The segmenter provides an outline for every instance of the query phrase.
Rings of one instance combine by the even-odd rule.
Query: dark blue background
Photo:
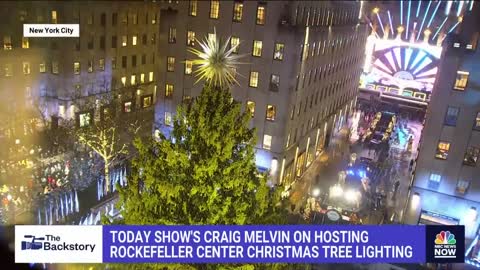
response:
[[[151,263],[155,262],[170,263],[371,263],[392,262],[415,263],[425,262],[426,256],[425,230],[426,226],[390,225],[382,226],[370,226],[366,225],[356,226],[351,225],[341,226],[286,225],[246,226],[214,226],[210,225],[204,226],[126,226],[103,226],[103,262],[118,263]],[[382,258],[347,258],[343,259],[333,258],[306,259],[300,258],[255,259],[246,257],[246,248],[254,244],[240,243],[231,245],[239,245],[244,247],[244,258],[223,258],[207,259],[203,258],[183,259],[174,258],[166,259],[150,258],[152,259],[109,258],[110,245],[123,245],[118,243],[113,244],[109,231],[116,230],[148,230],[152,231],[150,237],[151,243],[130,244],[133,245],[158,245],[153,241],[154,231],[159,230],[169,231],[182,230],[193,230],[201,231],[203,236],[203,232],[214,230],[237,230],[241,232],[243,241],[244,231],[259,230],[263,230],[267,232],[271,230],[279,230],[290,231],[290,237],[293,238],[293,231],[298,230],[302,230],[311,231],[313,236],[313,231],[351,230],[368,231],[368,236],[369,242],[365,245],[381,245],[412,246],[412,258],[380,259]],[[319,244],[302,244],[290,243],[291,246],[298,246],[302,245],[311,247]],[[195,256],[196,246],[204,244],[197,244],[193,242],[189,245],[193,247],[193,256]],[[171,244],[175,246],[184,245],[188,245],[183,243]],[[320,247],[320,256],[323,256],[324,252]],[[345,245],[341,243],[335,244],[331,243],[330,246],[335,245]],[[355,253],[355,247],[353,247],[353,257]],[[276,245],[274,244],[258,244],[261,245]],[[356,244],[345,244],[354,246]]]

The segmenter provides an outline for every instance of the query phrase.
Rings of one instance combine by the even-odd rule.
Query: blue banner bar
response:
[[[387,263],[424,263],[427,259],[426,250],[426,226],[393,225],[389,226],[370,226],[366,225],[356,226],[324,226],[302,225],[291,226],[267,225],[265,226],[103,226],[103,263],[110,263]]]

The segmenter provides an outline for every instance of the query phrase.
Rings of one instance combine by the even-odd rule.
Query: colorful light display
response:
[[[369,90],[375,90],[383,92],[387,92],[396,95],[415,97],[415,93],[423,93],[423,95],[417,95],[417,98],[427,100],[429,94],[432,90],[438,68],[439,59],[443,48],[423,43],[419,44],[415,43],[411,43],[399,40],[378,39],[372,35],[367,40],[367,51],[366,60],[363,73],[361,77],[360,87]]]
[[[460,1],[456,3],[449,1],[425,2],[422,7],[422,1],[409,1],[397,1],[396,4],[400,7],[388,6],[374,7],[369,15],[364,13],[365,18],[372,30],[371,35],[367,38],[365,63],[360,82],[361,89],[381,92],[381,96],[387,95],[396,99],[418,102],[426,105],[429,100],[434,84],[442,49],[441,45],[447,34],[452,32],[459,28],[465,13],[469,11],[473,1]],[[395,16],[391,11],[398,11],[400,16]],[[439,10],[445,7],[445,14]]]

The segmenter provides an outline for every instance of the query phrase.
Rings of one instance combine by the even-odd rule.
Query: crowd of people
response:
[[[0,199],[2,202],[0,212],[1,218],[5,223],[9,212],[14,211],[13,215],[26,211],[31,210],[33,202],[45,200],[52,192],[56,194],[61,193],[65,190],[70,190],[75,187],[81,189],[88,186],[94,178],[94,172],[98,163],[92,152],[86,152],[70,151],[68,155],[61,147],[44,150],[39,146],[36,146],[27,151],[25,147],[17,147],[17,151],[10,151],[3,154],[0,160]]]

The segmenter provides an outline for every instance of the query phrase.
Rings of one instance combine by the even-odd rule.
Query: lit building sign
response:
[[[365,63],[360,82],[360,88],[368,90],[377,91],[391,95],[409,97],[426,101],[428,100],[434,84],[442,48],[426,43],[416,43],[408,42],[398,39],[380,39],[372,35],[367,38]]]

